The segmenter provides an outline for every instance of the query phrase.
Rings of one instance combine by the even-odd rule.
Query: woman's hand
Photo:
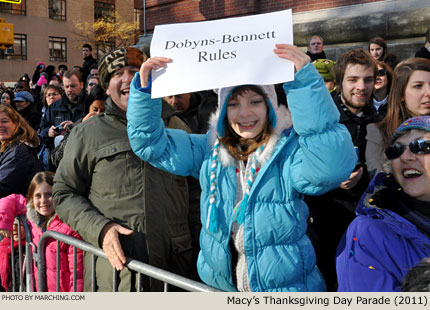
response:
[[[140,71],[141,88],[145,88],[148,86],[149,78],[150,74],[152,70],[156,70],[160,68],[165,68],[167,63],[171,62],[171,58],[159,57],[148,58],[141,66]]]
[[[310,62],[311,58],[307,55],[301,50],[296,46],[288,44],[276,44],[276,49],[275,47],[274,52],[278,57],[290,60],[294,63],[296,72],[303,68],[306,64]]]
[[[83,118],[83,122],[94,116],[98,114],[97,112],[90,112]]]

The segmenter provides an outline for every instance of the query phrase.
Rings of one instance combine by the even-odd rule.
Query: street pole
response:
[[[146,0],[143,0],[143,36],[146,36]]]

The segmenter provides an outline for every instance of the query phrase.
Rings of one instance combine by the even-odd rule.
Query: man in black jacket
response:
[[[340,114],[340,123],[345,125],[350,134],[358,156],[358,163],[355,170],[351,174],[349,179],[340,184],[339,188],[320,196],[306,198],[310,211],[308,233],[314,245],[317,256],[317,264],[326,280],[328,290],[332,291],[336,290],[336,279],[335,260],[336,248],[348,226],[355,216],[355,209],[361,196],[366,189],[368,182],[367,170],[365,165],[366,131],[366,126],[375,121],[376,115],[370,100],[372,94],[377,73],[377,65],[368,52],[363,49],[353,49],[341,55],[338,59],[334,68],[335,73],[338,84],[338,93],[333,97]]]
[[[97,60],[93,58],[92,52],[92,48],[90,44],[84,44],[82,48],[83,57],[84,61],[83,66],[82,81],[85,83],[89,74],[90,74],[90,67],[95,64],[96,66],[97,64]]]
[[[63,77],[64,93],[61,99],[55,102],[48,107],[42,118],[39,130],[39,135],[44,145],[44,151],[42,157],[44,167],[48,170],[53,170],[53,167],[49,163],[49,152],[54,146],[54,139],[58,136],[62,134],[62,129],[66,128],[80,119],[84,116],[85,108],[87,104],[87,98],[81,76],[78,71],[66,71]]]
[[[324,42],[322,37],[317,35],[313,35],[309,40],[308,49],[306,53],[311,59],[312,62],[318,59],[327,59],[327,58],[323,49],[324,49]]]
[[[193,133],[198,133],[203,134],[207,132],[209,118],[212,113],[215,112],[218,106],[217,95],[212,91],[199,91],[201,92],[187,93],[163,97],[162,99],[170,105],[176,111],[178,116],[185,121]]]

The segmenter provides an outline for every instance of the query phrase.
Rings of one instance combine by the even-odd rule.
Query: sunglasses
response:
[[[99,84],[95,83],[92,82],[87,85],[89,86],[94,86]]]
[[[383,76],[387,75],[387,70],[385,69],[381,69],[377,71],[377,76]]]
[[[430,140],[415,140],[409,143],[409,148],[411,152],[417,155],[430,154]],[[386,148],[385,153],[387,158],[390,160],[396,159],[402,155],[406,148],[406,146],[399,143],[396,143]]]

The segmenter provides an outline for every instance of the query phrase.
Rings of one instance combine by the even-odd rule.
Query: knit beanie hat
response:
[[[126,47],[128,48],[121,47],[123,48],[118,48],[104,55],[100,60],[98,64],[98,69],[100,81],[103,87],[106,88],[108,85],[111,77],[114,72],[126,66],[134,66],[139,68],[142,64],[148,57],[142,52],[138,49],[133,47]]]
[[[312,63],[316,68],[319,73],[323,78],[326,81],[335,81],[335,77],[334,68],[335,62],[331,60],[327,59],[318,59],[312,62]]]
[[[41,75],[38,81],[37,82],[37,86],[41,86],[45,84],[48,84],[48,82],[45,76],[46,75]]]
[[[430,116],[426,115],[427,116],[419,116],[410,118],[403,122],[396,130],[393,135],[392,142],[393,142],[407,131],[409,131],[413,129],[422,130],[430,132]]]

